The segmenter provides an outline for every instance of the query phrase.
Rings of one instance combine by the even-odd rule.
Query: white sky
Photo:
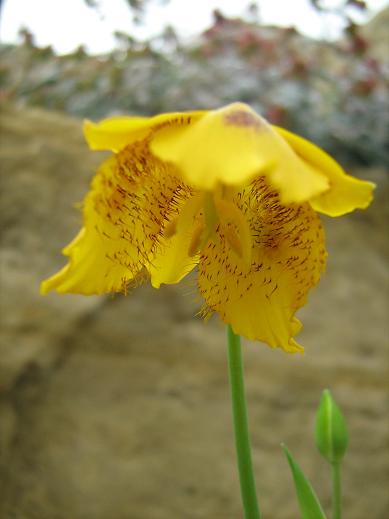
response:
[[[106,52],[116,47],[113,32],[117,30],[129,33],[140,39],[158,35],[166,25],[171,24],[182,38],[189,38],[206,29],[212,21],[212,9],[219,8],[227,16],[238,16],[244,13],[250,0],[172,0],[166,5],[152,4],[145,18],[145,25],[138,27],[133,24],[131,13],[124,0],[100,0],[101,7],[99,11],[87,7],[83,0],[4,0],[0,22],[0,37],[2,42],[18,42],[18,30],[24,25],[34,34],[36,43],[40,46],[52,45],[57,52],[62,53],[70,52],[83,43],[89,52],[94,53]],[[335,17],[320,17],[310,5],[308,0],[258,0],[261,23],[296,27],[306,35],[314,37],[335,38],[340,34],[339,20]],[[368,0],[369,17],[388,5],[388,0]],[[356,20],[363,21],[365,18],[354,16]],[[337,4],[336,0],[330,0],[326,3]]]

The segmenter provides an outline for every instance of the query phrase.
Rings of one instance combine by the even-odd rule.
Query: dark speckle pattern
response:
[[[148,147],[148,142],[142,141],[129,146],[103,164],[93,182],[91,191],[86,200],[86,206],[92,206],[97,219],[94,230],[99,235],[106,259],[111,263],[111,268],[104,273],[108,277],[114,275],[115,268],[121,267],[128,272],[128,279],[147,269],[166,224],[178,215],[180,206],[191,196],[192,190],[180,181],[173,167],[160,161],[151,154]],[[127,280],[125,275],[119,289],[126,291]]]
[[[204,316],[217,311],[225,322],[234,322],[232,315],[242,312],[248,312],[257,306],[259,313],[265,305],[273,307],[272,313],[276,314],[281,304],[287,320],[291,320],[295,311],[305,303],[308,290],[317,283],[325,265],[326,253],[324,245],[324,234],[319,218],[309,204],[285,206],[281,204],[277,193],[269,188],[264,177],[259,177],[248,186],[237,193],[234,198],[235,203],[245,216],[249,224],[252,240],[252,262],[248,267],[229,247],[221,225],[217,230],[217,236],[202,252],[199,267],[199,289],[206,303],[201,311]]]

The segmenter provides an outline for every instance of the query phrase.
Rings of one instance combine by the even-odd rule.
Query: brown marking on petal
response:
[[[112,270],[123,268],[134,276],[144,268],[147,272],[147,266],[160,243],[160,237],[164,235],[164,228],[176,219],[182,205],[192,194],[192,190],[182,182],[171,165],[163,163],[152,155],[149,149],[147,140],[134,143],[109,159],[100,169],[93,182],[92,190],[88,196],[88,204],[97,222],[94,229],[107,253],[105,257],[112,265]]]
[[[183,114],[183,115],[169,119],[158,124],[153,127],[150,134],[154,134],[156,132],[169,127],[180,126],[187,126],[191,124],[192,122],[192,116]]]
[[[278,193],[268,185],[265,177],[258,177],[250,185],[245,187],[234,197],[233,202],[247,219],[252,239],[252,261],[250,267],[244,267],[236,254],[231,254],[233,247],[226,233],[225,226],[218,230],[215,240],[202,250],[199,266],[199,290],[206,301],[200,313],[207,316],[217,311],[222,318],[230,312],[230,305],[235,305],[243,298],[249,298],[251,293],[255,291],[273,303],[277,301],[278,293],[289,286],[291,294],[289,302],[290,310],[294,312],[305,303],[308,290],[316,284],[325,265],[324,235],[319,219],[308,204],[293,204],[286,206],[281,204]]]
[[[256,114],[242,110],[235,110],[231,112],[226,114],[224,118],[225,122],[228,124],[240,127],[249,127],[253,128],[258,131],[262,124],[260,118]]]

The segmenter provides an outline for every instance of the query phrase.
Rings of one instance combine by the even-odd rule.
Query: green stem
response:
[[[333,462],[331,466],[332,466],[332,519],[341,519],[342,514],[341,505],[341,478],[340,463]]]
[[[241,350],[240,337],[233,332],[232,328],[228,324],[228,353],[229,369],[233,416],[236,449],[240,481],[241,493],[245,515],[245,519],[260,519],[260,513],[256,495],[254,474],[252,465],[250,441],[249,436],[244,380],[243,364]]]

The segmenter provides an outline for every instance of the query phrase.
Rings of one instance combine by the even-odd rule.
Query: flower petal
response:
[[[251,262],[252,244],[251,233],[248,222],[243,214],[233,202],[223,199],[216,199],[215,202],[223,233],[230,246],[244,261],[246,265],[250,266]]]
[[[218,110],[209,111],[190,126],[177,128],[172,126],[156,133],[151,143],[152,152],[163,160],[173,162],[178,166],[185,181],[194,187],[206,190],[215,190],[219,184],[240,186],[249,182],[257,175],[267,175],[271,184],[280,192],[281,199],[284,203],[304,201],[328,189],[328,181],[321,173],[301,161],[283,138],[263,119],[248,106],[242,103],[235,103]]]
[[[329,181],[330,188],[325,192],[311,199],[310,202],[313,208],[318,211],[333,217],[342,215],[352,211],[357,208],[365,209],[369,205],[373,197],[374,184],[370,182],[357,179],[345,173],[341,166],[325,152],[310,142],[281,128],[274,127],[279,134],[284,138],[301,158],[314,169],[326,175]]]
[[[175,227],[173,236],[165,236],[160,239],[160,244],[157,248],[153,259],[149,267],[149,271],[151,276],[151,283],[154,288],[159,288],[161,284],[173,284],[177,283],[187,275],[198,264],[199,255],[190,255],[190,248],[196,216],[202,205],[203,197],[197,193],[179,207],[180,214],[174,222]]]
[[[149,131],[149,123],[150,119],[146,117],[112,117],[97,123],[87,120],[84,121],[83,129],[85,138],[89,146],[93,150],[111,150],[115,152],[119,151],[136,139],[140,140],[146,136]]]
[[[132,143],[138,140],[142,140],[153,131],[172,125],[175,127],[179,127],[187,125],[201,117],[205,112],[196,111],[194,112],[181,112],[161,114],[153,117],[113,117],[105,119],[98,123],[94,123],[88,120],[84,120],[84,135],[91,149],[96,150],[109,150],[117,152]]]
[[[218,312],[223,321],[230,324],[236,333],[253,340],[260,340],[272,347],[280,347],[289,352],[303,350],[293,338],[302,325],[293,315],[306,301],[308,290],[317,283],[325,264],[324,236],[320,220],[309,204],[286,206],[281,205],[277,193],[270,189],[263,177],[257,179],[247,188],[242,191],[235,201],[241,211],[245,214],[250,226],[252,238],[252,261],[249,267],[232,252],[220,226],[217,237],[202,253],[199,264],[199,287],[206,304],[204,313]]]
[[[92,187],[84,202],[84,227],[76,238],[63,252],[70,257],[69,264],[57,274],[42,283],[41,290],[44,294],[53,289],[61,293],[69,292],[85,294],[100,294],[106,292],[125,291],[128,282],[132,280],[148,267],[164,223],[171,215],[176,213],[176,201],[179,191],[179,182],[172,167],[162,163],[150,154],[147,142],[138,142],[122,150],[118,155],[111,157],[102,164],[92,183]]]

